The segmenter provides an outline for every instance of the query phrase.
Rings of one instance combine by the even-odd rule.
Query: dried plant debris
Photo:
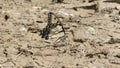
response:
[[[120,19],[119,15],[114,15],[116,16],[110,16],[110,17],[113,23],[114,22],[120,24]]]
[[[120,0],[107,0],[103,2],[111,2],[116,3],[120,3]]]
[[[105,52],[98,52],[100,53],[90,54],[86,54],[86,57],[90,58],[94,58],[95,56],[99,58],[107,58],[107,53]]]
[[[98,11],[98,5],[96,4],[92,4],[94,5],[86,6],[81,6],[80,8],[92,10]]]
[[[33,52],[27,49],[18,48],[18,54],[17,52],[18,56],[23,55],[27,56],[32,55],[33,55]]]
[[[120,43],[120,39],[118,38],[112,38],[107,42],[105,43],[111,44]]]
[[[106,8],[101,9],[101,11],[100,12],[104,14],[110,14],[114,11],[112,10],[115,10],[115,8],[108,7]]]
[[[117,58],[113,59],[109,59],[109,62],[113,64],[118,64],[119,66],[120,62],[120,59],[115,59]]]
[[[96,1],[97,0],[81,0],[84,2],[88,2],[88,3]]]
[[[52,2],[57,3],[63,3],[64,0],[52,0]]]
[[[27,3],[28,2],[32,2],[32,0],[25,0],[23,1]]]
[[[29,27],[27,31],[33,33],[39,33],[40,29],[36,28],[32,27],[34,28],[30,27]]]

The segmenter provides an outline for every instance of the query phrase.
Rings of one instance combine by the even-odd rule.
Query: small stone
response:
[[[60,67],[63,68],[65,68],[65,66]]]
[[[91,27],[78,27],[80,28],[76,28],[76,30],[72,30],[73,36],[73,40],[76,42],[81,42],[82,43],[87,41],[87,40],[95,38],[94,36],[95,34],[95,29]]]
[[[1,7],[0,7],[1,10],[3,8]]]
[[[5,14],[4,18],[6,21],[11,17],[7,15],[6,16]]]
[[[52,0],[52,2],[57,3],[61,3],[65,0]]]
[[[20,32],[21,31],[27,32],[27,29],[23,27],[24,28],[20,28]]]
[[[95,35],[96,34],[95,29],[92,27],[87,27],[86,33],[87,32],[88,34]]]

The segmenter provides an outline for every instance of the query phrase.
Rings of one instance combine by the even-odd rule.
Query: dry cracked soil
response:
[[[64,0],[60,3],[55,0],[4,0],[0,0],[0,68],[120,68],[120,1],[118,0]],[[48,14],[49,12],[53,12],[60,20],[63,25],[66,34],[64,37],[64,33],[58,31],[62,31],[61,26],[58,25],[56,28],[51,29],[51,30],[48,41],[41,37],[41,31],[46,27],[48,20]],[[55,24],[56,18],[54,16],[53,20]]]

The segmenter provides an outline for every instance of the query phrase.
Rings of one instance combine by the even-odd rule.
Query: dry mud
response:
[[[120,68],[120,4],[119,0],[110,0],[106,1],[100,0],[66,0],[62,3],[52,3],[51,0],[0,0],[0,68]],[[58,16],[60,17],[66,32],[67,37],[65,38],[63,42],[63,39],[57,42],[54,40],[57,38],[62,35],[58,33],[58,35],[53,39],[51,38],[48,40],[41,38],[40,31],[46,26],[47,22],[47,15],[50,11],[54,13]],[[61,28],[57,28],[59,29],[55,31],[61,30]]]

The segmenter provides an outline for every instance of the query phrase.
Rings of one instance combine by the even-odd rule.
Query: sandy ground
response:
[[[108,1],[98,0],[88,2],[84,2],[81,0],[65,0],[64,3],[52,3],[51,0],[0,0],[0,68],[120,68],[120,4],[119,0],[114,0],[113,3],[109,0]],[[61,40],[57,42],[55,40],[63,35],[63,33],[59,33],[56,35],[53,34],[55,33],[51,33],[51,38],[48,40],[41,38],[40,31],[46,26],[47,22],[47,15],[50,11],[51,12],[55,13],[58,17],[60,17],[66,32],[67,37],[63,41]],[[56,31],[56,32],[62,29],[58,27],[57,26]],[[52,39],[52,35],[56,36]],[[55,32],[54,28],[52,32]],[[96,5],[95,7],[91,5]],[[88,7],[93,7],[91,8]]]

